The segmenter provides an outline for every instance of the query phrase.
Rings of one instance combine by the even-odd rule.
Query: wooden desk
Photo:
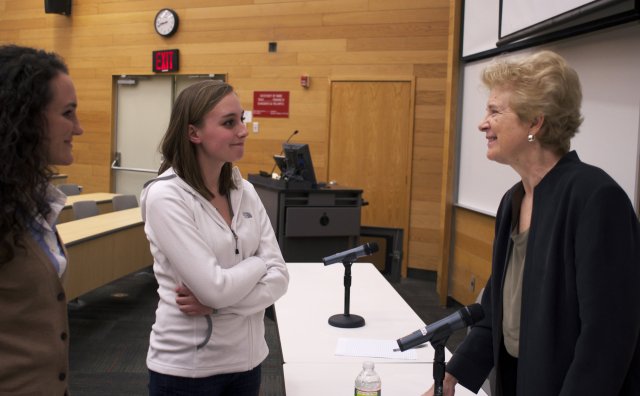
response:
[[[54,174],[52,177],[51,182],[52,180],[52,184],[56,185],[61,184],[65,184],[67,181],[68,176],[65,174]]]
[[[149,244],[144,231],[140,208],[132,208],[73,221],[57,225],[58,232],[68,251],[69,264],[65,288],[68,300],[75,298],[80,295],[154,263],[149,248]]]
[[[79,201],[90,200],[96,201],[100,214],[108,213],[113,211],[112,201],[113,197],[120,194],[108,193],[86,193],[88,194],[83,194],[68,196],[65,206],[61,212],[58,220],[58,224],[64,223],[70,221],[75,220],[72,207],[73,203]]]

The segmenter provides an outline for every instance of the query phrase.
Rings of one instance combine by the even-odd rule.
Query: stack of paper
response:
[[[417,360],[417,354],[414,348],[403,352],[393,350],[398,348],[398,343],[394,340],[365,339],[353,338],[339,338],[336,347],[335,355],[344,356],[369,357],[381,358],[398,359]]]

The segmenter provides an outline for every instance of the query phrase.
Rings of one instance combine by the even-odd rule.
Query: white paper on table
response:
[[[395,359],[417,360],[417,354],[414,348],[403,352],[393,350],[398,348],[398,343],[394,340],[365,339],[351,338],[339,338],[336,347],[335,355],[344,356],[371,357]]]

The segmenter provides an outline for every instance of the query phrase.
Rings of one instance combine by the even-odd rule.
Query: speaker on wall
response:
[[[44,0],[45,8],[45,13],[51,13],[67,15],[71,15],[71,8],[72,0]]]

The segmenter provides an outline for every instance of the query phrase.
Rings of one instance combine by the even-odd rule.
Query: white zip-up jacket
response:
[[[170,169],[146,185],[141,194],[141,207],[146,233],[154,260],[153,268],[158,284],[159,303],[151,333],[147,361],[148,368],[159,373],[184,377],[204,377],[218,374],[249,371],[260,364],[267,357],[268,349],[264,336],[264,311],[286,292],[288,284],[288,273],[269,219],[260,199],[253,186],[242,178],[238,169],[234,167],[233,176],[237,189],[230,190],[230,199],[233,215],[231,228],[209,201],[203,197]],[[176,287],[182,284],[186,285],[202,304],[214,308],[214,314],[206,316],[189,316],[180,311],[176,302]]]

